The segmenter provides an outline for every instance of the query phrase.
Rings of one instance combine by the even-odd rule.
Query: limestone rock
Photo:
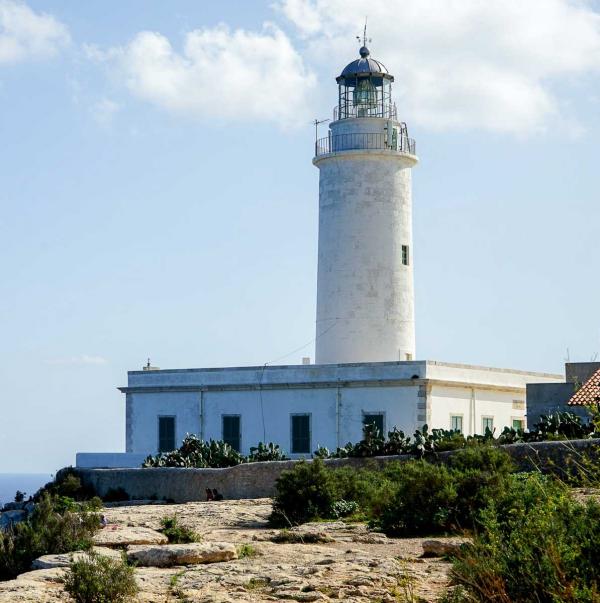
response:
[[[66,571],[62,568],[49,568],[45,569],[35,570],[21,574],[16,578],[16,582],[20,582],[61,583]]]
[[[118,547],[128,545],[143,545],[164,544],[168,544],[168,538],[163,534],[150,528],[142,527],[130,527],[110,525],[101,530],[94,536],[93,541],[95,545],[110,547]]]
[[[68,567],[72,561],[76,561],[86,556],[86,553],[82,551],[59,554],[52,554],[42,556],[32,562],[32,570],[38,570],[54,568]],[[93,550],[97,555],[111,558],[117,560],[121,560],[121,552],[107,547],[94,547]]]
[[[10,525],[23,521],[27,518],[28,513],[24,510],[10,510],[4,512],[0,514],[0,529],[4,530],[10,527]]]
[[[178,565],[185,565],[202,564],[229,561],[237,558],[236,548],[233,544],[220,542],[210,542],[206,543],[175,544],[160,546],[138,545],[129,547],[127,554],[128,560],[137,562],[140,566],[167,567]]]
[[[461,542],[453,541],[449,540],[445,541],[439,540],[424,540],[422,543],[424,557],[435,557],[456,556],[460,550]]]

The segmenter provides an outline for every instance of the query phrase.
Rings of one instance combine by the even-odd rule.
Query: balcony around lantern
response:
[[[404,134],[389,137],[387,133],[347,133],[337,135],[331,134],[327,137],[322,138],[317,140],[315,144],[315,156],[317,157],[331,153],[353,150],[385,150],[398,153],[416,155],[416,145],[415,140],[410,138]]]

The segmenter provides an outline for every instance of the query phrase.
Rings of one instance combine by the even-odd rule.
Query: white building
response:
[[[338,78],[338,102],[327,137],[316,142],[313,163],[320,169],[316,365],[167,370],[129,371],[127,387],[119,388],[126,394],[126,453],[78,453],[77,466],[138,466],[147,454],[175,449],[188,432],[206,439],[224,439],[244,453],[260,441],[274,441],[293,457],[310,455],[319,445],[332,449],[360,439],[365,422],[373,422],[386,432],[396,427],[408,434],[423,426],[458,429],[467,434],[484,433],[487,427],[500,431],[506,426],[526,426],[525,397],[526,383],[556,383],[563,378],[555,375],[415,360],[411,169],[417,162],[414,141],[408,137],[406,124],[398,121],[391,93],[392,75],[362,47],[359,58],[348,65]]]

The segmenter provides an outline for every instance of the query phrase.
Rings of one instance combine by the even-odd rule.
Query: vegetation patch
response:
[[[0,580],[12,579],[21,573],[29,571],[33,560],[43,555],[65,553],[78,550],[86,550],[92,546],[92,536],[100,528],[100,516],[93,511],[97,509],[95,503],[78,503],[67,497],[54,496],[43,493],[30,516],[25,521],[14,524],[8,531],[0,531]]]
[[[270,583],[270,580],[266,578],[252,578],[242,586],[248,591],[262,590],[268,587]]]
[[[250,456],[244,456],[234,449],[227,442],[215,440],[203,441],[195,435],[188,434],[183,441],[182,445],[176,450],[169,452],[147,457],[142,466],[147,467],[176,467],[199,468],[220,468],[229,467],[249,462],[286,460],[287,458],[278,445],[271,443],[265,444],[261,442],[255,447],[250,448]]]
[[[137,594],[138,589],[134,576],[134,569],[130,567],[122,560],[115,560],[89,552],[87,556],[71,563],[64,580],[65,591],[78,603],[122,603],[130,600]]]
[[[253,558],[261,555],[260,551],[255,547],[251,544],[246,543],[238,547],[237,551],[239,559],[248,558]]]
[[[169,517],[165,517],[161,519],[161,527],[160,531],[167,537],[170,544],[184,544],[188,543],[199,542],[202,540],[201,536],[191,529],[180,524],[177,517],[174,515]]]
[[[598,569],[600,562],[600,551],[597,545],[600,538],[600,504],[590,501],[584,504],[576,502],[565,485],[540,474],[526,474],[511,477],[509,488],[496,497],[481,513],[480,528],[475,535],[473,545],[463,548],[453,566],[453,576],[456,583],[462,587],[462,597],[456,601],[542,602],[593,603],[600,601],[600,587]]]
[[[271,537],[271,541],[275,543],[282,544],[317,544],[330,542],[333,540],[323,533],[315,532],[308,532],[302,533],[286,529],[282,529],[280,532]]]

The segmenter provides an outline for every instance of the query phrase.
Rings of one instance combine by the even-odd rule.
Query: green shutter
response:
[[[175,441],[175,417],[159,417],[159,452],[170,452],[176,448]]]
[[[292,418],[292,444],[291,449],[292,453],[311,453],[310,430],[310,415],[294,415]]]
[[[236,451],[240,452],[241,444],[241,434],[240,425],[241,423],[240,416],[234,415],[223,415],[222,420],[222,425],[223,441],[231,446]]]
[[[370,425],[374,425],[378,430],[381,435],[384,435],[384,415],[381,413],[365,413],[363,416],[363,426]]]

